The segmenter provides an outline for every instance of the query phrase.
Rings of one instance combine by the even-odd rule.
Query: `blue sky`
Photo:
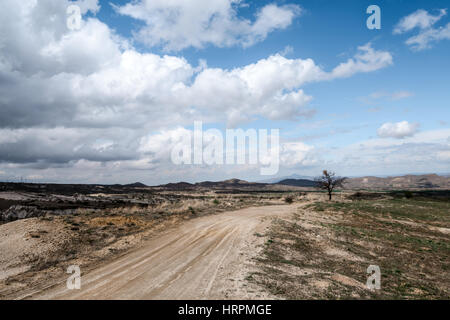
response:
[[[219,48],[209,44],[205,49],[189,48],[173,53],[186,59],[195,66],[200,58],[206,60],[209,66],[227,69],[245,66],[289,47],[293,50],[286,55],[291,58],[312,58],[320,65],[329,70],[344,60],[352,56],[358,46],[370,41],[378,48],[390,51],[394,58],[394,65],[378,72],[358,75],[347,79],[307,85],[308,92],[315,97],[312,105],[317,108],[317,115],[313,121],[326,121],[333,129],[352,128],[353,130],[336,139],[327,136],[323,143],[342,144],[356,141],[363,136],[369,138],[375,136],[375,130],[381,122],[398,122],[406,118],[410,121],[420,121],[423,129],[433,129],[443,125],[438,122],[450,118],[449,93],[450,73],[444,70],[450,70],[450,41],[441,41],[431,49],[418,52],[411,51],[404,43],[408,35],[393,35],[392,31],[401,18],[419,9],[423,9],[433,13],[438,9],[447,7],[445,1],[406,1],[396,0],[376,2],[381,7],[382,26],[381,30],[369,30],[366,26],[366,8],[374,2],[356,0],[342,1],[316,0],[314,1],[278,1],[279,4],[298,4],[305,11],[288,28],[273,32],[263,41],[247,48],[236,46],[228,48]],[[132,33],[143,24],[134,19],[117,14],[108,3],[122,4],[117,1],[100,1],[102,9],[96,16],[115,29],[123,36],[132,38]],[[286,128],[288,136],[302,136],[311,135],[317,132],[326,132],[329,128],[303,130],[298,128],[298,123],[280,122],[255,122],[247,125],[250,127],[269,126]],[[392,92],[409,91],[414,95],[410,98],[400,100],[380,99],[364,102],[364,98],[375,92]],[[246,1],[249,6],[240,9],[238,14],[248,19],[253,19],[258,9],[274,1]],[[136,44],[140,51],[167,54],[161,47],[149,47]],[[345,114],[336,118],[335,113]]]
[[[13,102],[20,107],[51,111],[47,104],[36,106],[12,94],[25,88],[31,92],[50,92],[56,78],[60,78],[61,90],[72,94],[63,96],[54,92],[35,97],[34,101],[50,101],[65,106],[54,122],[38,119],[41,112],[30,120],[24,118],[20,109],[0,125],[7,138],[0,148],[6,156],[0,160],[0,176],[12,180],[25,176],[31,180],[113,182],[142,181],[151,184],[180,180],[194,181],[235,177],[252,180],[262,179],[255,168],[192,167],[174,168],[165,153],[154,146],[172,146],[182,130],[191,130],[195,119],[204,121],[205,128],[280,128],[281,142],[285,143],[286,158],[295,160],[281,165],[278,175],[297,174],[314,175],[326,166],[344,175],[387,175],[430,172],[450,173],[449,103],[450,99],[450,20],[447,1],[375,1],[236,1],[230,4],[228,0],[172,2],[172,7],[161,1],[78,0],[52,6],[50,0],[21,10],[11,1],[3,14],[16,18],[17,35],[8,33],[8,21],[0,22],[0,33],[5,39],[0,56],[6,63],[0,67],[4,79],[13,78],[20,84],[3,92],[12,96],[0,101],[3,112],[11,110]],[[84,14],[81,30],[71,31],[64,28],[65,9],[71,2],[80,5]],[[381,10],[381,30],[369,30],[366,26],[367,6],[377,4]],[[317,73],[311,76],[282,68],[283,63],[304,64],[309,58]],[[57,131],[66,138],[66,142],[33,141],[34,130],[41,130],[44,137]],[[270,107],[281,112],[271,113],[254,101],[254,91],[272,100]],[[223,87],[205,89],[208,83],[201,80],[212,73],[218,82],[223,81]],[[248,71],[253,65],[262,76],[268,70],[268,78],[248,80]],[[280,68],[281,80],[295,84],[280,84],[270,77],[270,68]],[[110,66],[129,60],[131,53],[134,72]],[[278,98],[289,99],[300,90],[304,100],[282,104]],[[128,82],[137,71],[148,68],[132,85]],[[205,26],[198,23],[200,18],[209,19],[211,25]],[[345,70],[344,74],[333,73],[340,64]],[[27,146],[40,144],[42,148],[24,150]],[[30,16],[35,22],[32,28],[26,24]],[[38,52],[40,56],[27,56],[27,51]],[[154,83],[152,70],[160,71]],[[204,13],[207,2],[213,13]],[[26,61],[33,61],[33,68],[26,68]],[[31,82],[40,77],[40,86]],[[106,91],[113,86],[118,86],[116,91]],[[73,65],[84,66],[78,72]],[[121,123],[131,118],[129,126]],[[183,32],[191,26],[193,32]],[[218,25],[211,22],[218,17]]]

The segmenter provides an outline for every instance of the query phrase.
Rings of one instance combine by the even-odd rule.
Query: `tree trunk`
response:
[[[328,192],[329,198],[330,201],[332,198],[332,192],[330,191]]]

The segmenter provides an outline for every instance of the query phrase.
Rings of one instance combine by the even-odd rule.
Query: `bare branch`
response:
[[[324,170],[322,174],[322,176],[316,178],[315,181],[317,185],[317,188],[327,191],[329,196],[329,200],[331,200],[333,190],[337,187],[343,187],[343,185],[347,179],[346,177],[338,177],[334,172],[326,170]]]

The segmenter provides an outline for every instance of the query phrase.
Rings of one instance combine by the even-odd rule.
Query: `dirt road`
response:
[[[298,205],[272,205],[274,206],[256,207],[202,217],[191,220],[148,241],[144,246],[121,257],[116,260],[103,265],[82,276],[80,290],[67,290],[65,282],[57,286],[22,298],[41,299],[235,299],[268,298],[267,294],[243,280],[252,267],[251,258],[255,256],[259,246],[265,240],[257,234],[263,233],[273,217],[286,216],[294,212]]]

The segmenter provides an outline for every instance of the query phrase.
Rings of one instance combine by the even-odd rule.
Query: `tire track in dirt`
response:
[[[273,217],[284,216],[294,213],[299,204],[292,205],[277,205],[249,208],[202,217],[188,221],[150,240],[141,247],[111,262],[106,263],[87,273],[82,275],[81,290],[67,290],[65,283],[35,293],[25,298],[38,299],[213,299],[240,298],[245,299],[253,297],[242,284],[245,271],[257,251],[258,242],[264,241],[255,237],[256,232],[263,233]]]

